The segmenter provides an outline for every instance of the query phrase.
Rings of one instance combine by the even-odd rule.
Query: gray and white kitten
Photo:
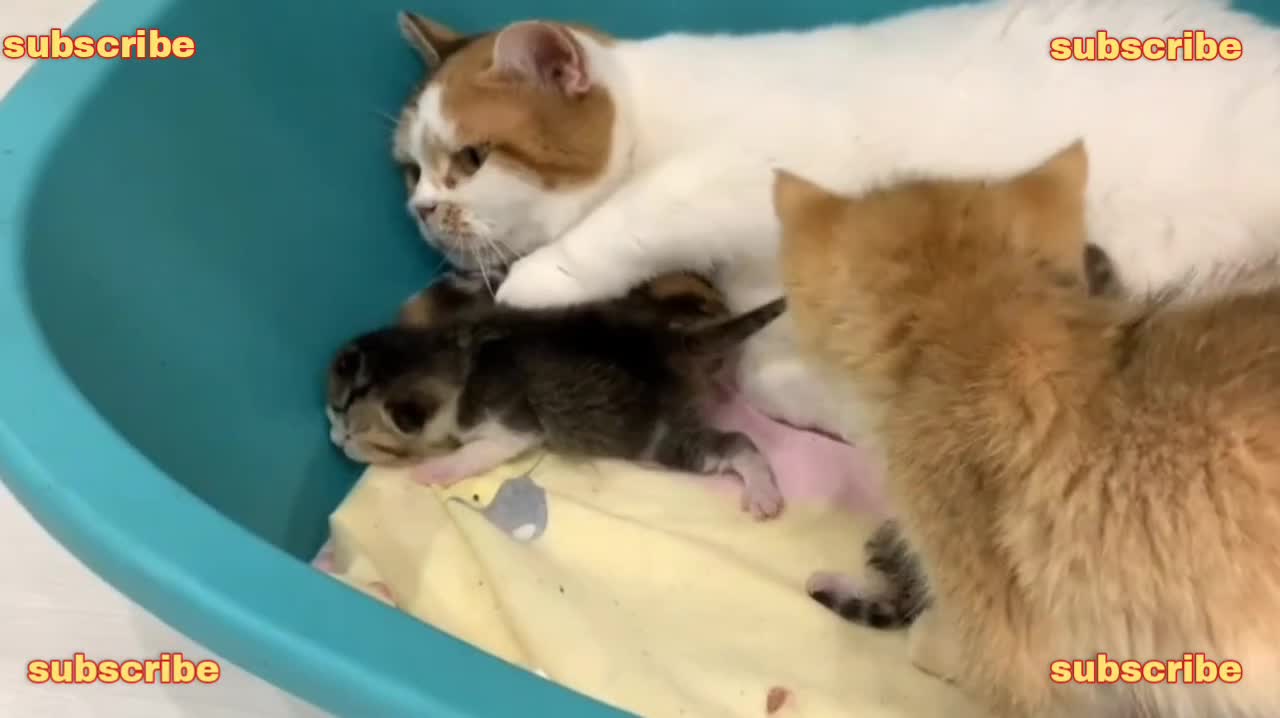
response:
[[[469,305],[468,310],[423,325],[390,327],[365,334],[342,346],[330,366],[327,409],[333,441],[354,461],[386,465],[417,465],[413,474],[422,483],[445,484],[487,471],[537,446],[565,454],[651,462],[666,468],[703,474],[734,473],[744,482],[743,507],[759,519],[779,514],[784,502],[767,461],[747,435],[713,429],[703,417],[714,373],[744,340],[785,312],[785,300],[779,299],[738,316],[688,323],[670,321],[663,313],[618,301],[551,310],[523,310],[500,306]]]

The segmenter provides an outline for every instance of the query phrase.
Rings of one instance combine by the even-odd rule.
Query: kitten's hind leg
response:
[[[738,432],[724,432],[707,428],[693,428],[685,430],[670,428],[660,432],[653,449],[653,460],[668,468],[705,474],[713,474],[729,472],[737,475],[743,483],[742,506],[758,519],[774,518],[782,511],[784,501],[769,464],[750,438]]]
[[[910,626],[929,605],[928,586],[916,556],[910,549],[894,521],[887,521],[880,525],[866,542],[867,563],[884,583],[880,590],[871,590],[850,576],[826,572],[814,573],[806,583],[806,591],[813,599],[849,621],[878,629],[894,629]]]

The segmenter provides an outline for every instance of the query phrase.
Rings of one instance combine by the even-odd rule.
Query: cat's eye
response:
[[[489,146],[482,144],[464,146],[454,155],[454,166],[464,175],[472,175],[483,166],[489,155]]]
[[[416,186],[420,180],[421,174],[421,168],[417,163],[411,162],[405,162],[400,165],[406,184],[411,187]]]
[[[427,409],[422,403],[412,400],[399,400],[387,403],[385,408],[388,416],[397,429],[403,433],[410,434],[421,430],[427,421]]]

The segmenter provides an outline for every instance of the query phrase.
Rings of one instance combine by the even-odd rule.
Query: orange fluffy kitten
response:
[[[854,198],[842,197],[785,171],[776,175],[773,204],[785,230],[781,258],[791,312],[808,356],[830,375],[855,411],[848,419],[873,437],[906,542],[917,554],[931,600],[908,630],[911,659],[924,671],[953,680],[1005,716],[1226,718],[1280,716],[1280,418],[1280,289],[1258,284],[1170,303],[1091,295],[1085,288],[1084,192],[1088,173],[1087,151],[1078,142],[1022,175],[997,181],[908,181]],[[1100,651],[1115,661],[1179,660],[1194,652],[1242,666],[1242,681],[1188,686],[1180,664],[1170,684],[1057,685],[1050,677],[1055,660],[1095,659]]]

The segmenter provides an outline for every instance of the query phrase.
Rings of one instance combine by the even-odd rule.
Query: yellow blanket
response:
[[[905,634],[880,632],[848,624],[812,601],[802,590],[807,575],[816,570],[862,571],[862,543],[871,527],[836,509],[792,502],[779,519],[759,523],[740,511],[736,497],[701,486],[696,478],[610,461],[573,462],[548,455],[524,459],[443,490],[412,484],[402,471],[371,468],[331,518],[332,538],[320,562],[338,578],[496,656],[630,712],[647,717],[734,718],[772,715],[777,717],[964,718],[982,715],[957,689],[914,670],[905,657]]]

